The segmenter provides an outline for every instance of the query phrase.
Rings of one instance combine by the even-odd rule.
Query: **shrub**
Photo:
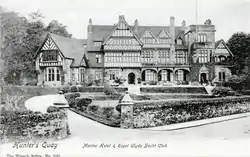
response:
[[[137,80],[138,84],[141,84],[142,81],[141,78],[138,78]]]
[[[77,92],[77,87],[75,86],[71,86],[70,89],[71,92]]]
[[[93,112],[94,112],[94,113],[98,111],[99,107],[98,105],[89,105],[87,109],[89,110],[87,111]]]
[[[188,81],[181,81],[181,84],[184,85],[188,85],[189,84]]]
[[[241,94],[246,95],[250,95],[250,90],[244,90],[240,91]]]
[[[123,84],[126,80],[124,78],[120,77],[121,78],[116,77],[116,80],[115,78],[114,83]]]
[[[86,82],[85,85],[87,86],[91,86],[95,83],[92,81],[88,81],[90,82]]]
[[[212,95],[217,96],[228,96],[234,94],[231,88],[227,87],[215,87],[212,91]]]
[[[120,113],[121,111],[121,105],[119,104],[114,108]]]
[[[224,83],[224,86],[227,86],[233,89],[233,90],[237,90],[238,91],[243,90],[250,89],[250,76],[246,75],[242,75],[238,76],[236,75],[232,75],[228,80],[228,81]]]
[[[96,86],[100,86],[101,84],[101,80],[94,80]]]
[[[157,81],[149,81],[148,84],[151,85],[157,85]]]
[[[104,117],[102,118],[107,118],[108,119],[112,117],[114,113],[114,107],[101,107],[99,108],[100,112],[100,116]]]
[[[53,106],[49,106],[47,109],[47,112],[50,113],[55,112],[59,112],[61,110],[58,108]]]
[[[64,94],[65,99],[68,101],[69,107],[75,107],[75,99],[78,97],[80,97],[80,93],[68,93]]]
[[[63,91],[61,92],[66,93],[70,92],[70,86],[66,86],[59,88],[59,91]]]
[[[75,106],[81,110],[84,110],[87,106],[88,108],[88,105],[92,103],[92,99],[91,98],[81,97],[77,97],[75,100]]]
[[[146,93],[194,93],[207,94],[206,89],[203,87],[172,87],[164,86],[162,87],[140,87],[140,91]]]

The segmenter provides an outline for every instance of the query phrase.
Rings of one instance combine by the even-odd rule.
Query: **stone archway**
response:
[[[131,73],[128,74],[128,84],[135,84],[135,74],[131,72]]]

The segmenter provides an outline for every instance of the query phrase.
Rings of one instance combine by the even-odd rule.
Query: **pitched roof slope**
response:
[[[115,25],[92,25],[93,35],[93,40],[96,41],[104,41],[110,34],[114,29],[117,26]],[[169,34],[170,32],[170,26],[138,26],[138,37],[139,39],[148,28],[156,37],[157,37],[164,28]],[[175,26],[175,38],[181,34],[184,34],[184,31],[181,26]],[[129,24],[130,29],[134,31],[134,26],[130,26]]]
[[[81,39],[69,38],[61,36],[51,33],[49,33],[49,34],[56,44],[62,53],[66,58],[74,59],[72,66],[80,66],[81,62],[86,51],[86,47],[87,41],[86,39]],[[84,64],[83,62],[83,66],[86,66],[85,62]]]
[[[215,42],[215,49],[217,49],[221,42],[222,42],[222,43],[231,55],[234,56],[234,55],[227,45],[223,39],[221,39]]]

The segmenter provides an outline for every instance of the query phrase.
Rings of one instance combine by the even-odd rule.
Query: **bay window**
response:
[[[48,82],[53,81],[59,81],[61,80],[60,76],[61,78],[61,72],[60,68],[56,67],[47,67],[49,68],[45,68],[44,71],[44,80],[46,81],[50,81]]]

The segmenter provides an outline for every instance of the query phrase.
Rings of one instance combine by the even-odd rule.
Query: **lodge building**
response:
[[[231,71],[233,55],[223,40],[215,41],[215,26],[207,19],[203,25],[191,25],[187,26],[184,20],[180,25],[176,26],[174,17],[170,17],[170,26],[141,26],[137,19],[132,26],[126,22],[125,16],[121,15],[116,25],[93,25],[90,18],[87,30],[88,35],[86,40],[82,39],[67,38],[50,33],[45,38],[43,43],[37,51],[36,56],[36,68],[39,72],[38,79],[39,84],[51,86],[56,86],[69,83],[74,84],[82,82],[103,82],[105,75],[112,82],[118,78],[122,78],[126,80],[125,84],[138,84],[138,80],[145,82],[151,81],[172,83],[183,82],[187,83],[194,82],[203,83],[225,81],[231,76]]]

